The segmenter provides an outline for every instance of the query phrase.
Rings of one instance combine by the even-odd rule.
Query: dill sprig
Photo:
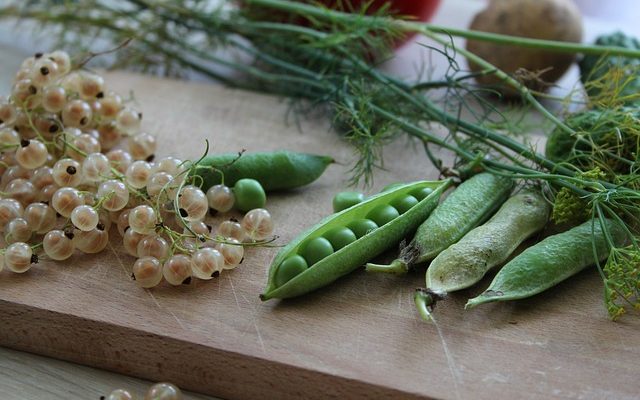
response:
[[[107,43],[111,46],[132,37],[132,44],[116,55],[111,65],[167,74],[178,74],[186,70],[192,70],[236,87],[272,93],[294,99],[297,109],[325,110],[332,118],[334,125],[355,148],[359,156],[353,170],[353,184],[362,179],[367,184],[376,168],[382,168],[382,154],[385,144],[403,134],[424,145],[426,154],[442,172],[448,170],[430,149],[435,146],[452,152],[457,159],[449,172],[462,176],[480,169],[514,178],[541,182],[548,193],[567,208],[587,207],[595,224],[609,218],[622,223],[627,230],[629,247],[613,248],[607,264],[599,269],[605,284],[605,299],[612,318],[620,315],[621,299],[631,300],[629,288],[638,285],[637,266],[640,202],[637,142],[631,153],[634,159],[619,146],[601,143],[592,135],[563,121],[539,102],[531,91],[514,79],[479,57],[453,45],[452,36],[565,52],[640,57],[640,51],[618,47],[593,46],[528,39],[454,29],[388,17],[384,9],[373,15],[367,15],[364,10],[349,14],[317,5],[281,0],[245,0],[240,8],[229,7],[229,3],[210,9],[207,2],[168,0],[161,2],[145,0],[59,2],[55,0],[16,2],[0,8],[0,18],[19,18],[33,20],[57,32],[62,42],[92,48]],[[460,68],[455,61],[456,51],[484,68],[482,74],[496,74],[520,92],[525,103],[539,112],[553,127],[588,146],[572,146],[573,159],[554,160],[539,152],[521,136],[513,136],[514,126],[483,95],[492,89],[473,84],[474,75]],[[450,62],[446,77],[438,81],[406,82],[376,70],[376,62],[391,56],[391,45],[398,36],[410,32],[419,33],[438,43],[439,53]],[[444,126],[449,133],[444,136],[430,130],[431,123]],[[614,157],[624,170],[616,169],[605,160]],[[582,163],[591,155],[593,163]]]

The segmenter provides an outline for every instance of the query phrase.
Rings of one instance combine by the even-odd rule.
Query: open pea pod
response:
[[[398,243],[413,232],[428,216],[437,205],[441,194],[452,184],[451,179],[442,181],[420,181],[403,185],[371,197],[363,202],[329,216],[293,240],[277,254],[271,265],[266,290],[259,296],[263,301],[275,298],[288,298],[302,295],[327,285],[354,270]],[[302,266],[297,274],[283,281],[283,263],[306,262],[303,256],[309,247],[329,241],[327,237],[333,239],[332,232],[349,231],[353,226],[354,240],[334,251],[330,245],[328,253],[319,257],[308,266]],[[395,217],[388,212],[394,204],[414,195],[422,198],[416,204]],[[379,224],[374,224],[366,231],[359,231],[357,227],[361,221],[371,221],[372,215],[376,215],[378,210],[383,211],[377,215]]]

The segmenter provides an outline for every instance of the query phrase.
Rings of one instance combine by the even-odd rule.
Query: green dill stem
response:
[[[538,48],[556,52],[601,55],[615,55],[636,58],[640,58],[640,50],[614,46],[598,46],[567,42],[536,39],[447,27],[428,23],[404,20],[391,17],[373,16],[343,12],[307,4],[284,0],[245,0],[246,3],[290,12],[304,16],[310,16],[349,23],[355,23],[365,21],[371,22],[375,28],[375,23],[386,24],[404,32],[423,33],[427,31],[434,33],[507,45],[530,48]]]

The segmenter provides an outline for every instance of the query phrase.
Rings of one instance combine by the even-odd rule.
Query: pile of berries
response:
[[[189,283],[192,277],[208,279],[219,275],[222,270],[233,269],[243,261],[245,246],[266,243],[274,231],[270,213],[262,208],[250,210],[241,221],[231,220],[220,223],[216,231],[204,221],[210,209],[225,212],[233,208],[234,192],[224,185],[217,185],[204,192],[198,185],[202,180],[193,174],[193,163],[170,157],[154,160],[157,144],[155,136],[141,131],[142,114],[116,93],[108,90],[101,75],[74,67],[68,54],[61,50],[46,54],[37,54],[25,60],[17,74],[11,94],[7,99],[0,98],[0,228],[7,246],[0,250],[0,270],[4,267],[16,273],[27,272],[42,256],[54,260],[66,260],[78,250],[84,253],[98,253],[107,247],[112,224],[116,226],[127,252],[136,258],[131,274],[139,285],[146,288],[156,286],[164,279],[171,285]]]

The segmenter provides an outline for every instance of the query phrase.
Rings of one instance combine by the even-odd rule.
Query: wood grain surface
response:
[[[132,261],[115,238],[106,252],[98,255],[76,255],[66,263],[43,262],[24,275],[0,272],[0,345],[90,365],[154,381],[169,380],[186,389],[232,399],[345,398],[459,398],[492,399],[508,398],[633,399],[639,395],[640,321],[633,316],[618,323],[609,322],[602,304],[602,289],[598,275],[591,269],[533,299],[462,310],[465,301],[488,285],[488,279],[475,288],[452,295],[436,309],[437,326],[420,322],[412,303],[412,289],[423,285],[423,270],[404,277],[371,276],[359,271],[316,293],[292,301],[260,303],[259,298],[275,249],[251,249],[241,267],[214,280],[177,288],[163,286],[150,290],[139,289],[129,278]],[[133,90],[144,114],[144,128],[160,136],[160,154],[195,158],[203,152],[205,138],[211,140],[213,152],[287,149],[331,154],[339,161],[317,182],[304,190],[269,196],[268,207],[274,216],[282,244],[331,211],[331,196],[343,187],[353,158],[352,150],[332,131],[321,116],[308,115],[298,121],[287,119],[288,102],[211,85],[168,81],[119,73],[108,75],[107,82],[118,92]],[[385,151],[385,170],[379,173],[372,192],[391,181],[437,178],[418,147],[402,139]]]

